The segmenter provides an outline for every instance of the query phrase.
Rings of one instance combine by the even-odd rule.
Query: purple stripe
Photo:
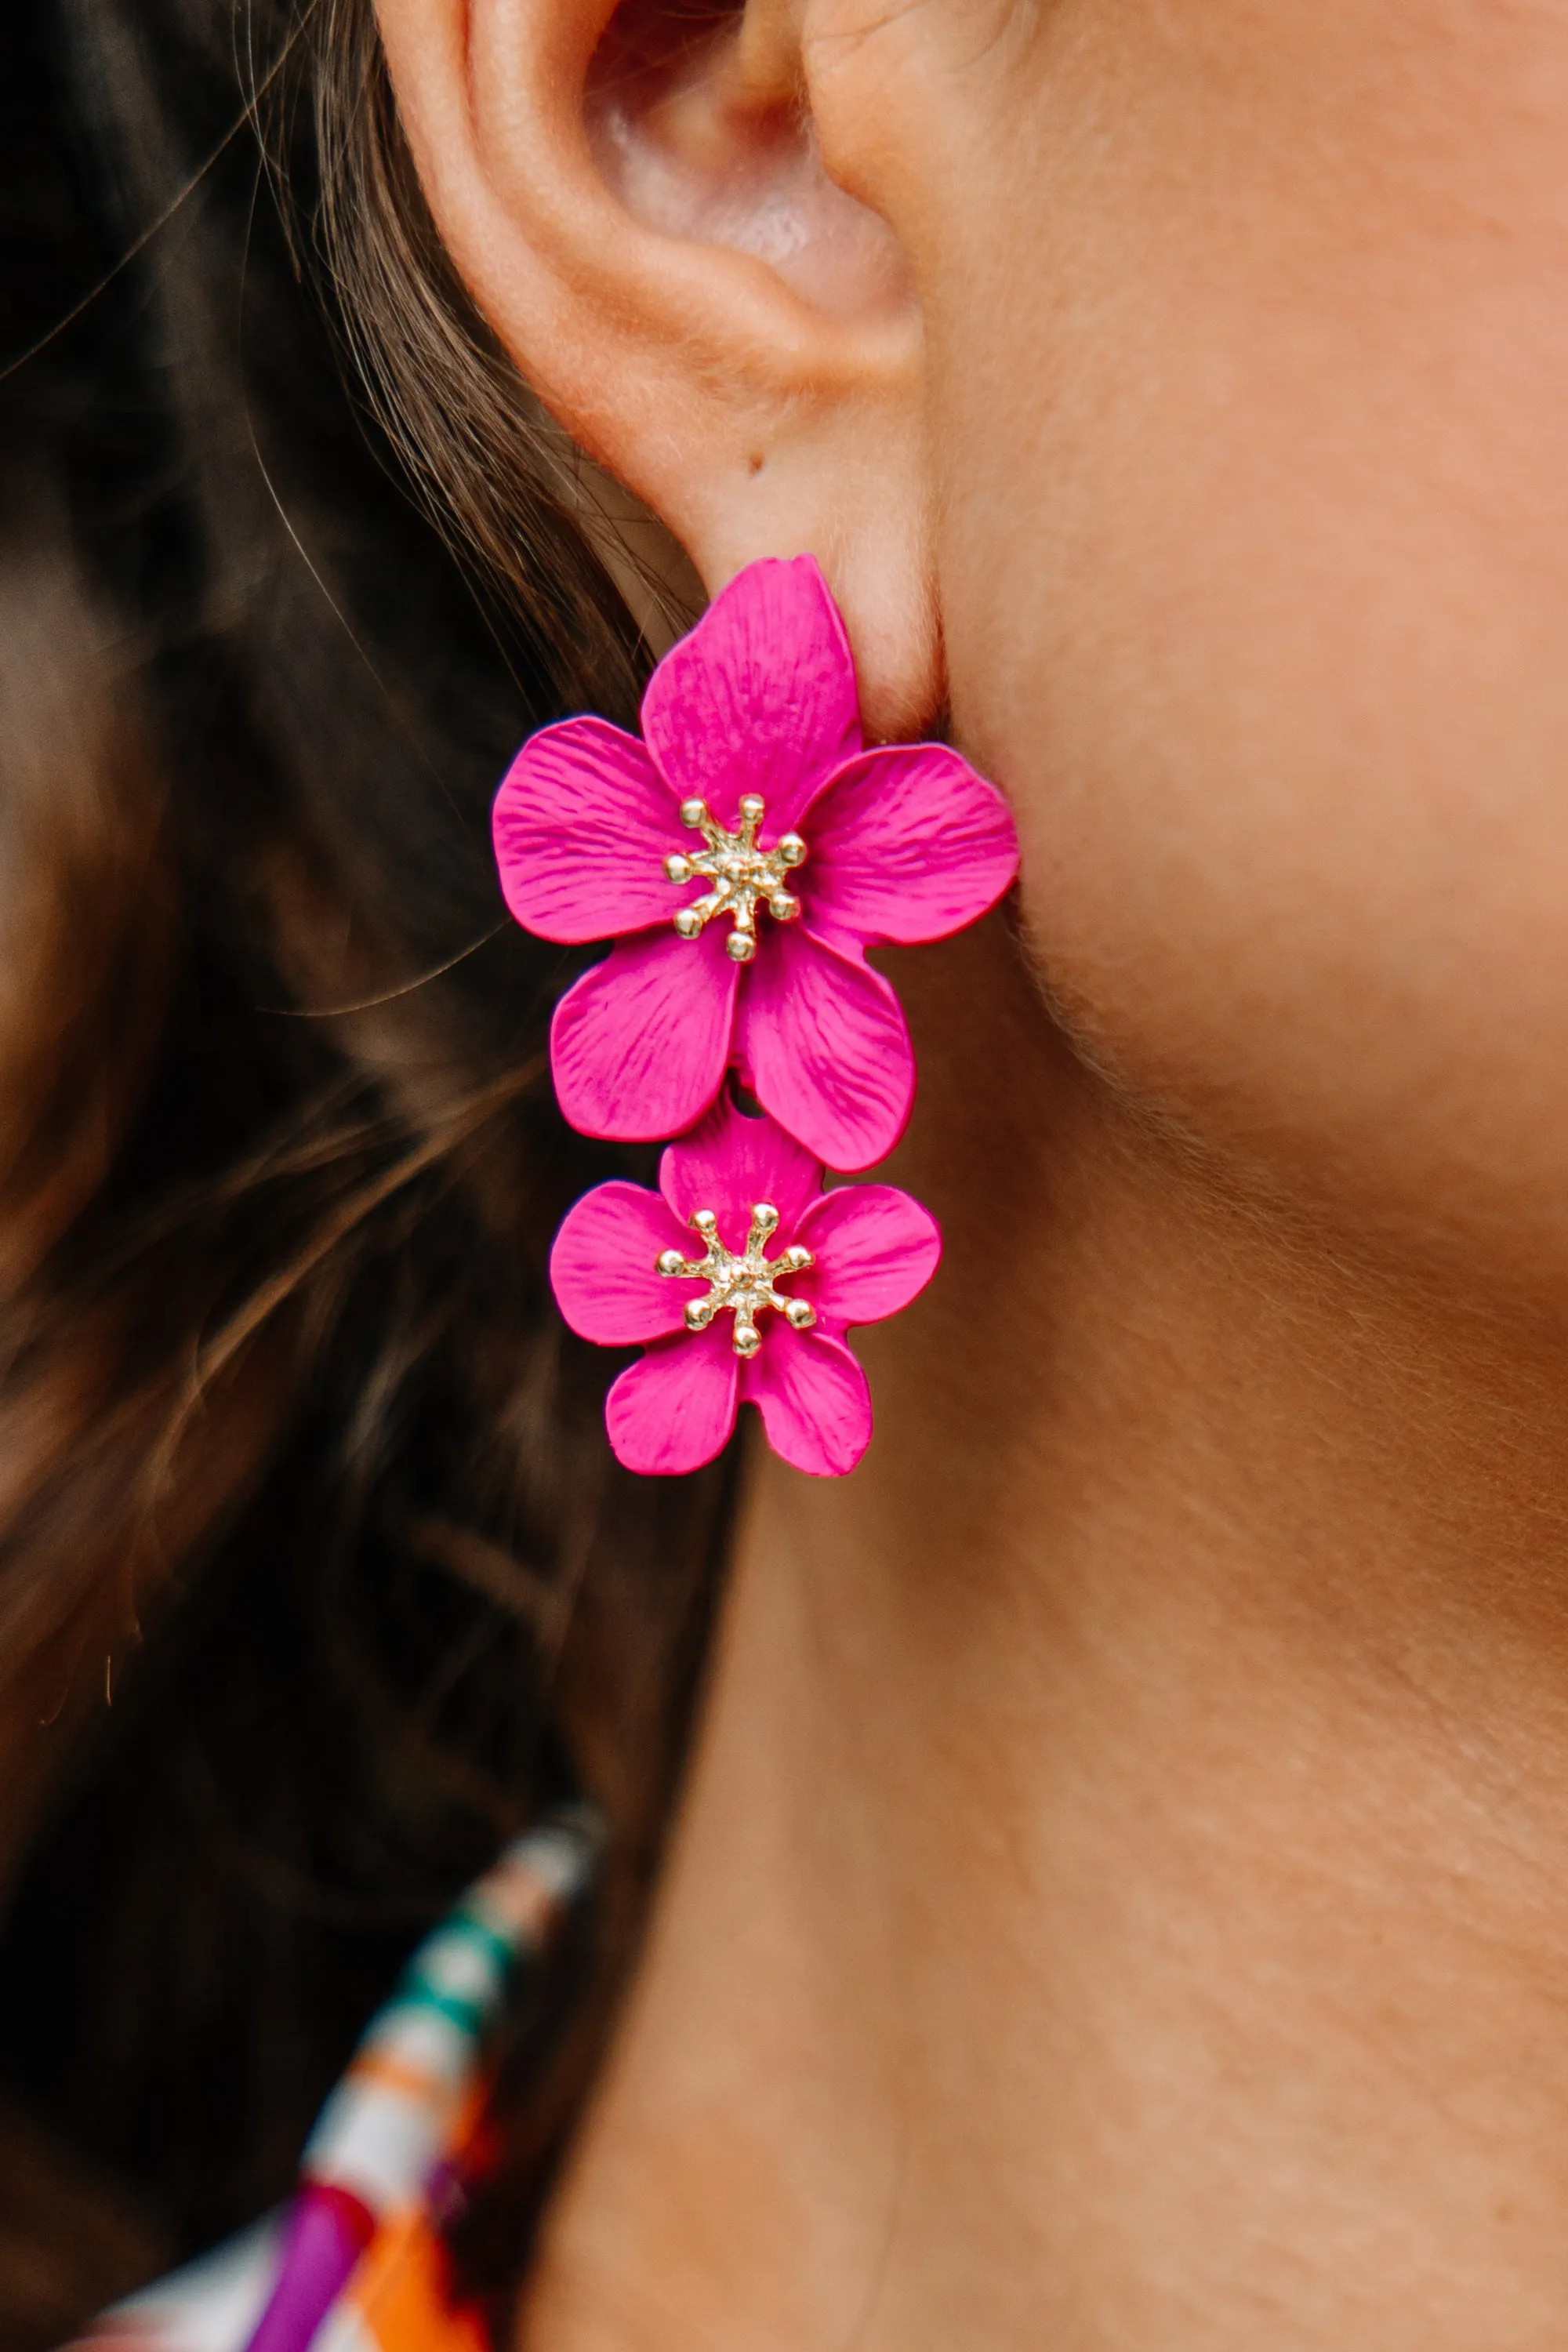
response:
[[[297,2198],[285,2230],[281,2260],[273,2292],[247,2344],[247,2352],[306,2352],[357,2263],[372,2229],[371,2216],[356,2200],[342,2191],[308,2186]]]

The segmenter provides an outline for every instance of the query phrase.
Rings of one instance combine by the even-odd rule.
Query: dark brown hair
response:
[[[217,2237],[282,2193],[316,2105],[410,1943],[506,1834],[552,1801],[588,1795],[611,1824],[605,1890],[556,1987],[514,2037],[500,2091],[508,2162],[458,2242],[474,2280],[504,2295],[625,1968],[671,1799],[726,1522],[729,1475],[639,1484],[615,1470],[599,1423],[608,1364],[563,1333],[542,1273],[555,1219],[585,1183],[648,1159],[585,1143],[560,1120],[543,1053],[550,1006],[581,964],[504,920],[488,847],[489,795],[521,736],[571,708],[630,719],[648,658],[649,587],[595,514],[592,488],[472,312],[428,225],[397,129],[366,0],[232,11],[227,0],[24,0],[0,98],[1,365],[0,916],[0,1661],[15,1736],[0,1989],[0,2352],[52,2344],[106,2297]]]

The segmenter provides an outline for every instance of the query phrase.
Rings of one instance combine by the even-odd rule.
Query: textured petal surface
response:
[[[677,1475],[699,1468],[721,1451],[733,1426],[737,1406],[739,1360],[733,1354],[727,1317],[722,1328],[660,1342],[616,1381],[606,1400],[605,1420],[612,1448],[626,1468],[647,1475]]]
[[[596,1187],[574,1203],[561,1225],[550,1255],[550,1278],[560,1310],[573,1329],[586,1339],[609,1347],[647,1342],[680,1332],[686,1299],[705,1293],[706,1284],[659,1276],[655,1267],[659,1252],[674,1245],[689,1255],[689,1242],[661,1195],[627,1181],[613,1181]]]
[[[937,1269],[942,1249],[940,1229],[931,1213],[906,1192],[891,1186],[875,1184],[839,1187],[818,1197],[793,1235],[812,1250],[816,1264],[790,1285],[811,1299],[823,1321],[839,1328],[872,1322],[899,1312],[919,1294]]]
[[[664,929],[623,942],[570,989],[556,1008],[551,1033],[552,1069],[564,1117],[583,1133],[623,1140],[656,1140],[684,1130],[700,1118],[718,1092],[729,1050],[739,969],[726,953],[719,925],[711,925],[692,942]]]
[[[640,742],[599,719],[580,717],[543,730],[524,744],[497,793],[492,817],[494,844],[503,894],[516,920],[547,940],[578,944],[637,930],[671,919],[690,890],[670,883],[661,868],[665,855],[690,844],[671,794]]]
[[[737,1039],[753,1092],[770,1114],[829,1167],[850,1172],[870,1166],[893,1148],[907,1120],[914,1089],[914,1062],[903,1013],[890,984],[855,957],[840,953],[797,923],[777,929],[766,939],[747,974],[738,1010]]]
[[[813,1475],[839,1475],[853,1468],[867,1448],[873,1424],[869,1392],[864,1371],[842,1340],[817,1330],[802,1332],[771,1329],[759,1353],[742,1368],[741,1394],[759,1406],[769,1444],[785,1462]]]
[[[795,1237],[797,1226],[820,1192],[823,1171],[820,1162],[773,1120],[743,1114],[726,1090],[696,1129],[667,1149],[660,1162],[659,1183],[669,1212],[686,1227],[697,1208],[711,1208],[719,1217],[721,1238],[734,1250],[743,1245],[753,1203],[770,1202],[781,1214],[776,1246],[780,1251]]]
[[[810,924],[829,933],[892,943],[910,943],[942,938],[978,919],[1006,892],[1018,868],[1018,845],[1011,814],[1001,793],[955,752],[941,745],[889,746],[859,755],[822,788],[800,822],[810,849],[800,884]]]
[[[645,694],[641,718],[649,751],[678,799],[700,794],[721,822],[733,825],[742,792],[757,791],[767,803],[764,842],[791,828],[800,810],[826,776],[861,746],[853,657],[837,608],[814,558],[785,561],[764,559],[745,568],[716,599],[697,625],[658,666]]]

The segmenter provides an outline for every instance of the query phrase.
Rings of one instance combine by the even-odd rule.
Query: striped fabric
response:
[[[323,2109],[301,2158],[300,2188],[290,2207],[216,2254],[107,2312],[83,2342],[94,2352],[491,2352],[480,2315],[456,2305],[438,2226],[483,2108],[483,2046],[515,1966],[536,1958],[592,1872],[596,1837],[587,1819],[562,1816],[515,1843],[418,1949]]]

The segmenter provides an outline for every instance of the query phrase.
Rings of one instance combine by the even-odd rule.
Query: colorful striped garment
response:
[[[513,1967],[537,1958],[593,1870],[596,1839],[587,1820],[564,1815],[517,1841],[417,1950],[321,2115],[301,2158],[299,2189],[291,2206],[216,2252],[106,2313],[83,2341],[81,2352],[492,2352],[480,2315],[455,2305],[438,2223],[483,2108],[483,2039],[499,2012]]]

